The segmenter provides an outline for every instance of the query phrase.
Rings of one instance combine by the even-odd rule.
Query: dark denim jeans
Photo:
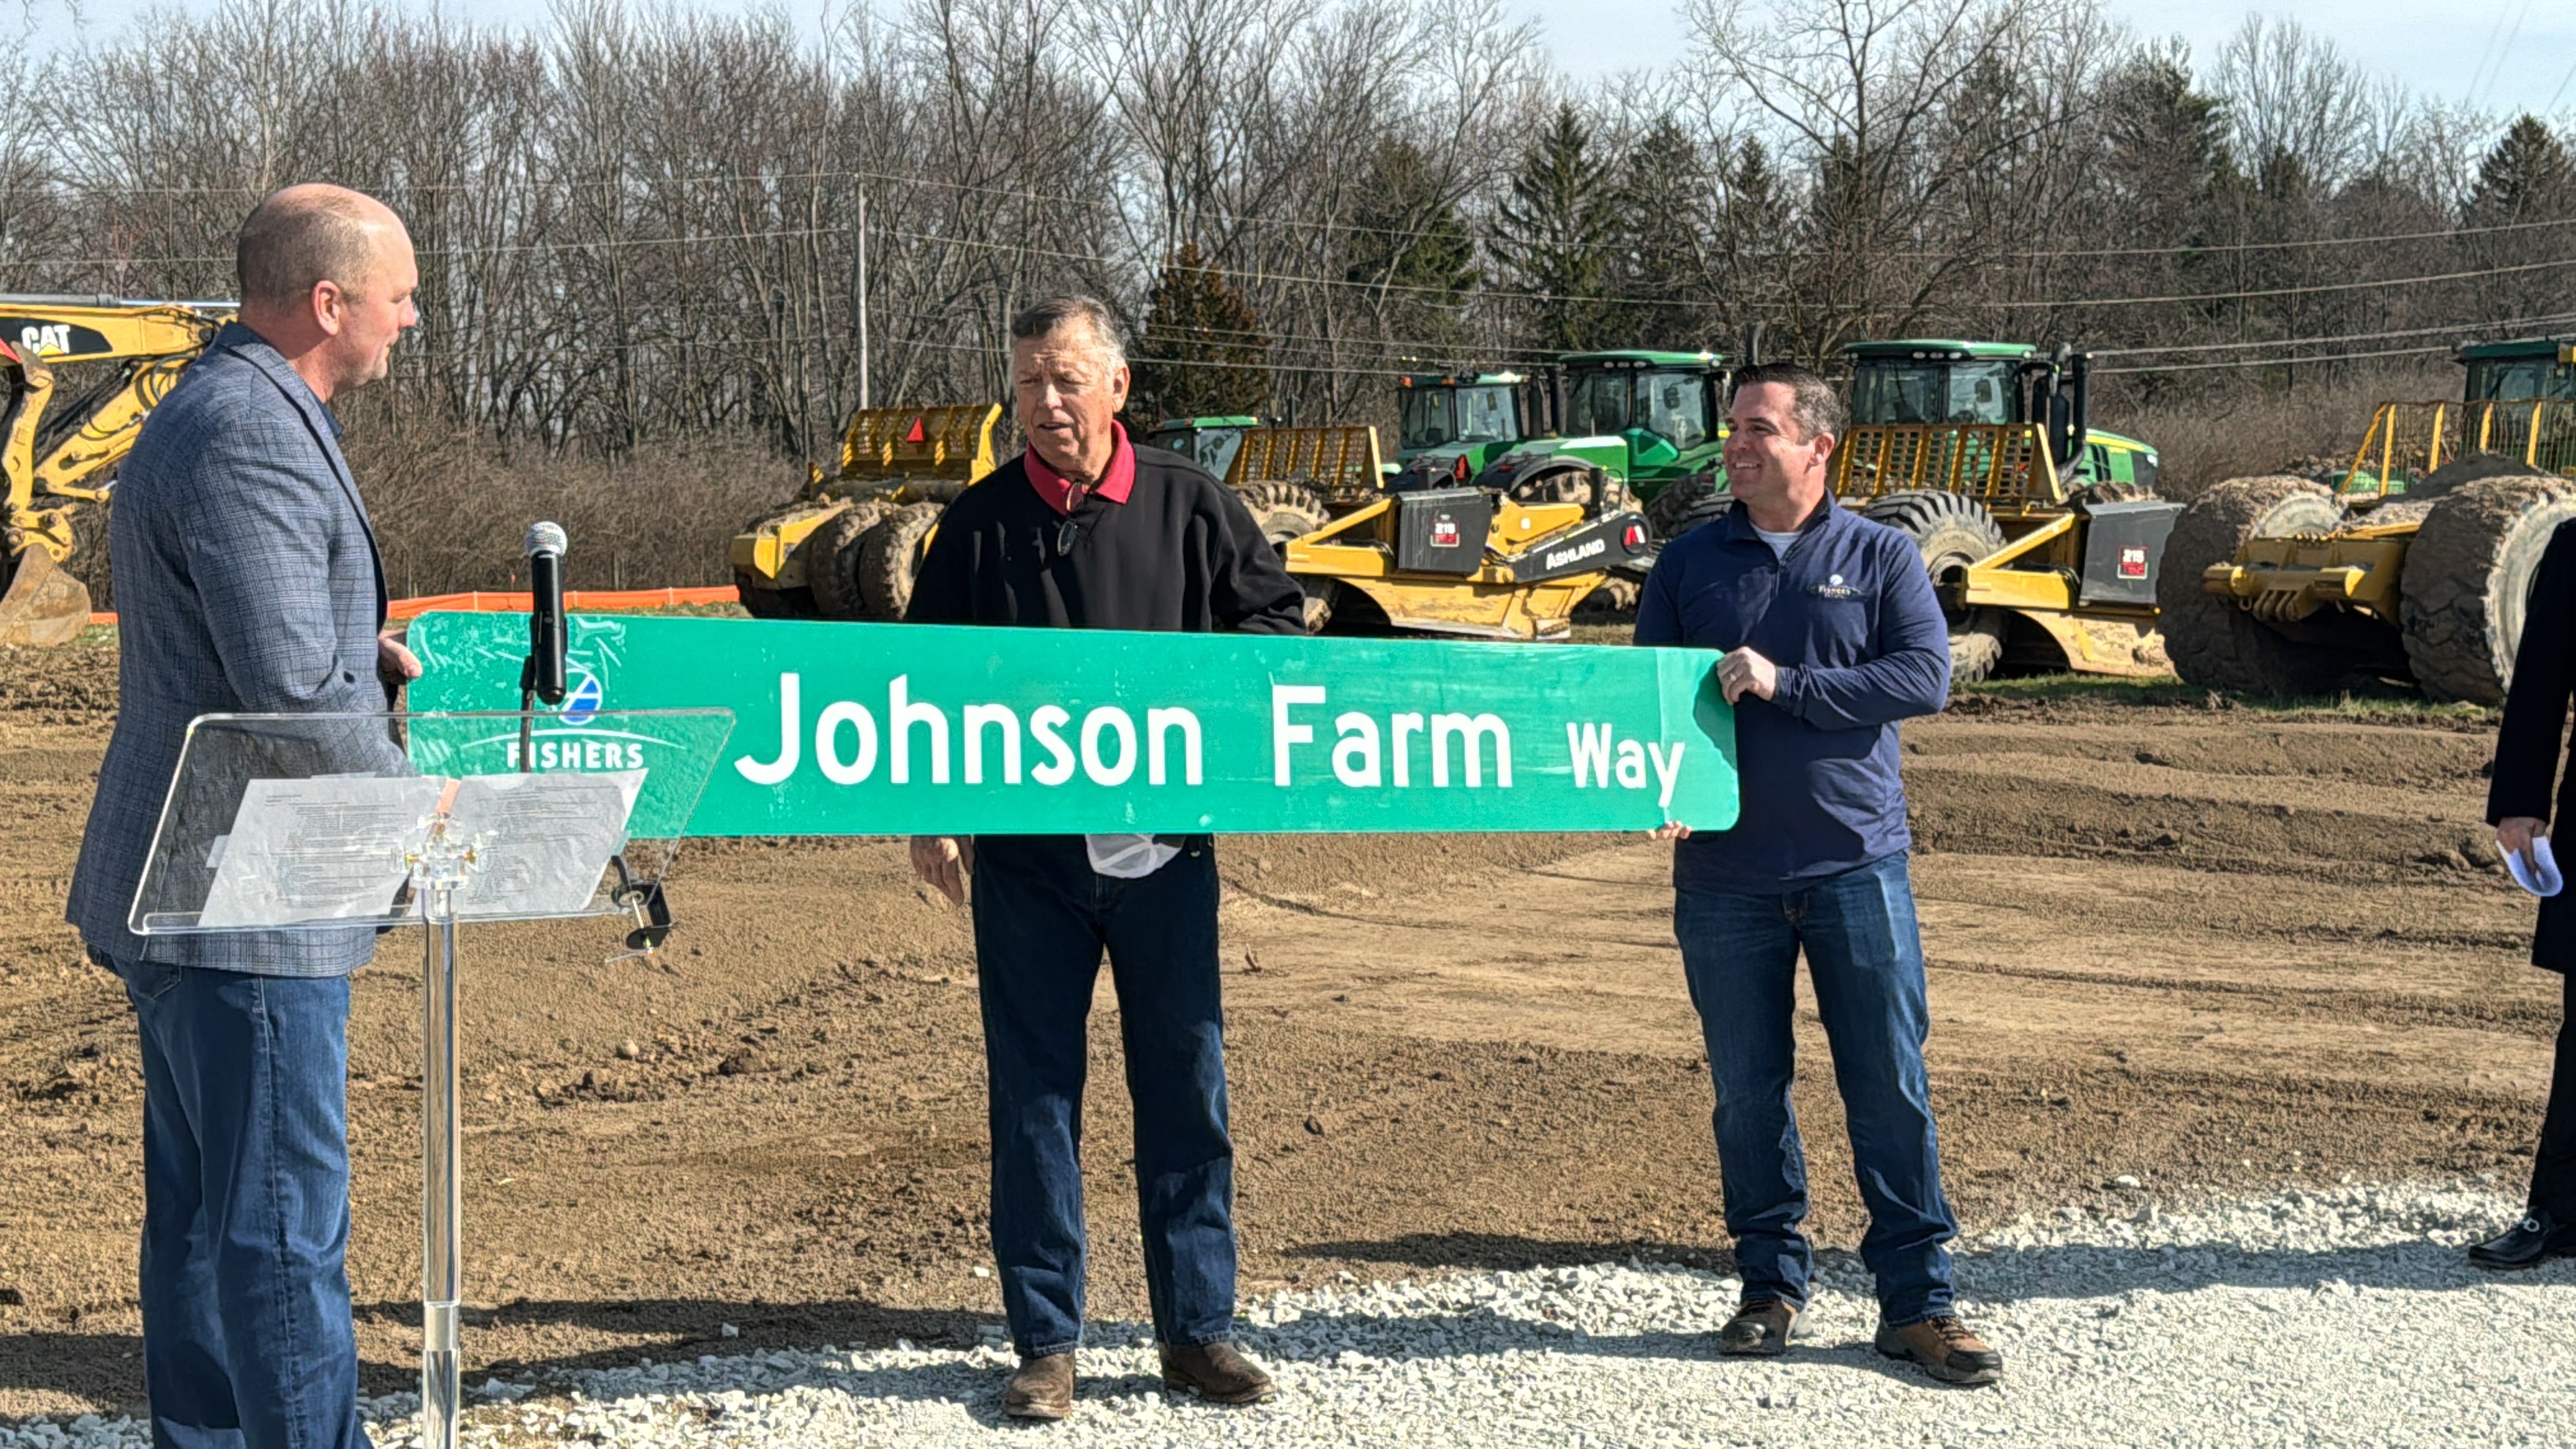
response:
[[[1775,1297],[1802,1304],[1808,1297],[1813,1252],[1800,1228],[1809,1208],[1804,1157],[1792,1103],[1794,976],[1803,946],[1847,1118],[1860,1193],[1872,1219],[1860,1252],[1875,1276],[1885,1321],[1899,1327],[1952,1312],[1951,1264],[1944,1243],[1956,1235],[1956,1220],[1942,1189],[1922,1049],[1928,1026],[1924,969],[1906,856],[1898,854],[1786,894],[1738,895],[1677,891],[1675,922],[1692,1000],[1702,1020],[1716,1102],[1713,1118],[1728,1223],[1746,1298]]]
[[[1180,855],[1144,879],[1120,880],[1093,872],[1080,837],[982,837],[976,841],[972,897],[988,1068],[992,1177],[991,1226],[1012,1342],[1023,1357],[1074,1349],[1081,1339],[1086,1254],[1080,1148],[1087,1016],[1104,947],[1110,960],[1120,1011],[1127,1082],[1135,1117],[1134,1152],[1147,1287],[1158,1336],[1166,1345],[1193,1346],[1230,1339],[1236,1288],[1236,1247],[1231,1218],[1233,1154],[1228,1134],[1217,932],[1218,883],[1211,839],[1194,835]]]
[[[356,1413],[357,1359],[344,1258],[350,1218],[346,1117],[347,977],[289,978],[137,962],[112,962],[136,1011],[145,1083],[143,1144],[145,1200],[140,1266],[144,1370],[155,1449],[356,1449],[369,1443]]]

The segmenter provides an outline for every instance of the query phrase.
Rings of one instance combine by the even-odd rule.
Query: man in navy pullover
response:
[[[1774,364],[1738,373],[1725,454],[1733,505],[1664,549],[1641,599],[1635,642],[1720,650],[1719,683],[1735,710],[1743,813],[1733,830],[1695,835],[1675,825],[1675,928],[1709,1056],[1726,1218],[1744,1287],[1738,1312],[1720,1333],[1723,1354],[1782,1354],[1812,1278],[1804,1160],[1791,1101],[1795,967],[1803,947],[1849,1123],[1859,1188],[1872,1221],[1860,1249],[1877,1282],[1882,1313],[1875,1346],[1951,1383],[1986,1384],[2000,1377],[2002,1359],[1955,1317],[1948,1242],[1957,1226],[1942,1189],[1922,1049],[1928,1026],[1925,977],[1906,857],[1910,847],[1896,721],[1941,710],[1949,687],[1947,630],[1938,600],[1912,540],[1834,504],[1826,470],[1845,415],[1829,384],[1805,368]]]

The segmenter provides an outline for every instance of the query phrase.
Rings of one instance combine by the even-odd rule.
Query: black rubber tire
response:
[[[750,573],[738,570],[735,575],[738,597],[743,607],[754,619],[811,619],[820,617],[806,588],[778,590],[767,587],[765,582]]]
[[[1689,475],[1668,483],[1641,509],[1657,542],[1667,542],[1725,510],[1729,497],[1717,488],[1717,474],[1713,471]]]
[[[896,623],[903,619],[924,552],[946,505],[934,501],[909,504],[888,514],[864,533],[856,575],[868,618]]]
[[[1962,494],[1928,490],[1891,493],[1874,499],[1864,512],[1870,520],[1898,529],[1912,539],[1936,584],[1949,572],[2001,551],[2007,540],[1984,505]],[[1975,683],[1991,674],[2003,656],[2006,611],[1993,608],[1973,608],[1953,612],[1946,609],[1953,684]]]
[[[2576,480],[2544,475],[2492,476],[2456,484],[2434,501],[2406,552],[2400,584],[2400,612],[2406,654],[2417,682],[2433,699],[2502,705],[2511,677],[2533,576],[2553,532],[2576,517]]]
[[[2344,522],[2344,508],[2329,489],[2304,477],[2266,475],[2228,480],[2204,492],[2177,519],[2163,550],[2157,596],[2165,650],[2181,680],[2207,688],[2269,696],[2325,693],[2345,671],[2345,660],[2335,652],[2284,637],[2229,600],[2203,591],[2203,574],[2213,564],[2231,561],[2248,538],[2331,532]]]
[[[1328,519],[1324,497],[1314,488],[1297,482],[1270,480],[1246,485],[1237,492],[1262,532],[1275,548],[1284,550],[1286,543],[1320,530]]]
[[[804,546],[806,574],[816,610],[825,618],[855,620],[866,617],[866,602],[857,582],[864,535],[891,511],[890,505],[878,500],[852,503],[809,535]]]

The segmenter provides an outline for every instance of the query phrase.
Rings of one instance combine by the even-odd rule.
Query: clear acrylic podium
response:
[[[191,722],[128,925],[143,936],[255,931],[370,931],[414,923],[424,927],[423,1175],[424,1313],[421,1438],[425,1449],[452,1449],[458,1437],[461,1272],[461,1146],[456,1045],[457,926],[464,922],[630,916],[629,955],[649,952],[669,929],[658,883],[733,726],[731,711],[719,709],[580,713],[205,714]]]

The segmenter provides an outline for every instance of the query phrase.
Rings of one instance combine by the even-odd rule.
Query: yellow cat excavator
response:
[[[0,574],[8,580],[0,599],[0,646],[51,646],[71,641],[87,623],[92,604],[86,587],[60,567],[81,544],[72,523],[79,504],[106,500],[116,466],[130,450],[144,419],[236,310],[230,302],[161,302],[97,296],[0,294],[0,494]]]

